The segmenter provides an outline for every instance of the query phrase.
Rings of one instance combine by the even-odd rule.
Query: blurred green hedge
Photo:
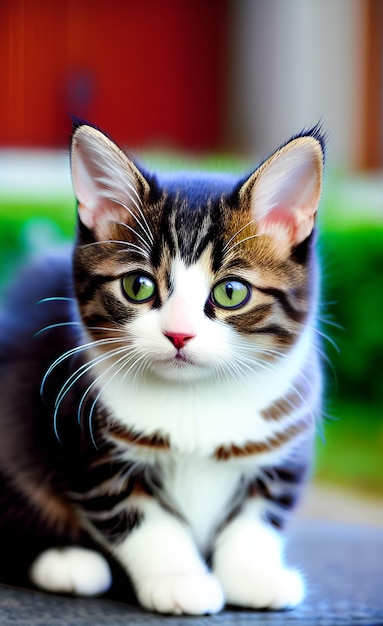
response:
[[[331,340],[322,339],[322,344],[330,363],[326,368],[327,391],[324,402],[324,412],[328,419],[324,418],[324,440],[317,441],[317,475],[320,479],[339,482],[363,491],[383,495],[383,224],[374,224],[333,230],[324,228],[319,239],[319,251],[322,262],[322,316],[326,321],[322,322],[321,329]]]
[[[0,290],[12,280],[15,269],[32,255],[36,255],[45,249],[65,242],[73,238],[75,221],[75,200],[66,198],[62,199],[56,198],[51,201],[34,199],[26,200],[10,198],[4,198],[0,198]]]
[[[381,416],[383,420],[383,222],[382,225],[364,226],[341,231],[324,231],[320,238],[319,248],[323,268],[322,295],[324,316],[338,324],[341,328],[325,324],[321,327],[336,343],[339,349],[339,354],[330,346],[327,351],[337,373],[338,394],[350,401],[362,401],[368,404],[377,403],[382,409]]]

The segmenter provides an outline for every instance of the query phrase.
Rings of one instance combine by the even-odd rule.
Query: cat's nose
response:
[[[195,337],[195,335],[191,334],[180,333],[174,332],[164,332],[164,334],[175,347],[178,350],[184,347],[187,342]]]

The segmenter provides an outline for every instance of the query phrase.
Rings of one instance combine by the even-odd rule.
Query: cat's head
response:
[[[74,131],[72,147],[72,177],[78,204],[79,226],[74,258],[75,285],[80,313],[97,353],[104,355],[112,376],[131,372],[135,376],[153,375],[173,380],[190,380],[217,375],[237,376],[284,356],[297,341],[312,311],[313,302],[312,267],[312,234],[321,191],[323,160],[323,138],[317,128],[303,133],[282,146],[251,175],[241,179],[221,174],[178,174],[154,177],[144,173],[105,135],[91,126],[81,125]]]

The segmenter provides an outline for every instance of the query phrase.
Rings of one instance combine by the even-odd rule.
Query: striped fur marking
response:
[[[261,417],[267,421],[278,421],[289,415],[293,411],[298,409],[302,404],[306,404],[305,392],[307,396],[308,386],[304,380],[299,380],[297,384],[293,385],[291,391],[284,396],[279,398],[271,405],[261,411]]]
[[[286,465],[279,467],[266,467],[262,468],[260,473],[249,486],[247,496],[250,498],[261,498],[265,500],[266,506],[263,512],[263,516],[264,520],[278,530],[282,530],[288,521],[290,512],[294,508],[302,493],[302,487],[305,482],[309,468],[307,460],[302,459],[295,461],[285,461]]]
[[[81,483],[81,492],[72,493],[72,497],[93,529],[111,544],[118,545],[134,529],[138,527],[142,520],[142,514],[137,503],[139,498],[146,497],[151,497],[152,493],[151,485],[152,481],[145,468],[139,468],[133,463],[121,462],[114,462],[112,455],[106,454],[102,461],[94,464],[84,476]]]
[[[234,444],[227,446],[220,446],[214,453],[212,457],[219,461],[225,461],[230,459],[243,457],[270,452],[281,447],[292,440],[306,430],[310,426],[310,422],[305,419],[301,419],[284,430],[278,432],[263,441],[250,441],[241,446]]]
[[[111,544],[118,545],[126,538],[129,533],[140,525],[143,517],[142,513],[137,508],[127,508],[127,507],[120,510],[113,510],[104,516],[100,515],[98,516],[90,514],[87,516],[93,527]]]
[[[307,314],[306,310],[296,310],[289,300],[288,296],[283,290],[275,288],[264,288],[257,286],[258,290],[265,294],[273,297],[280,305],[285,315],[291,319],[296,322],[303,322]]]
[[[168,439],[157,433],[149,436],[144,435],[115,424],[108,425],[107,435],[116,442],[133,446],[147,447],[166,450],[170,449],[170,444]]]

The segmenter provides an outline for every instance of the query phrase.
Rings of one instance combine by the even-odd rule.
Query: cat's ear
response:
[[[240,199],[242,204],[250,207],[258,234],[267,234],[282,242],[287,242],[292,247],[297,246],[307,238],[312,231],[320,198],[323,172],[323,152],[321,140],[314,136],[308,135],[298,137],[293,139],[273,154],[245,183],[240,190]]]
[[[72,139],[71,162],[73,186],[78,202],[78,210],[80,221],[100,239],[107,236],[108,223],[113,222],[129,223],[133,216],[141,212],[140,206],[143,198],[150,190],[148,182],[130,159],[123,153],[121,149],[99,130],[88,125],[81,125],[75,131]]]

